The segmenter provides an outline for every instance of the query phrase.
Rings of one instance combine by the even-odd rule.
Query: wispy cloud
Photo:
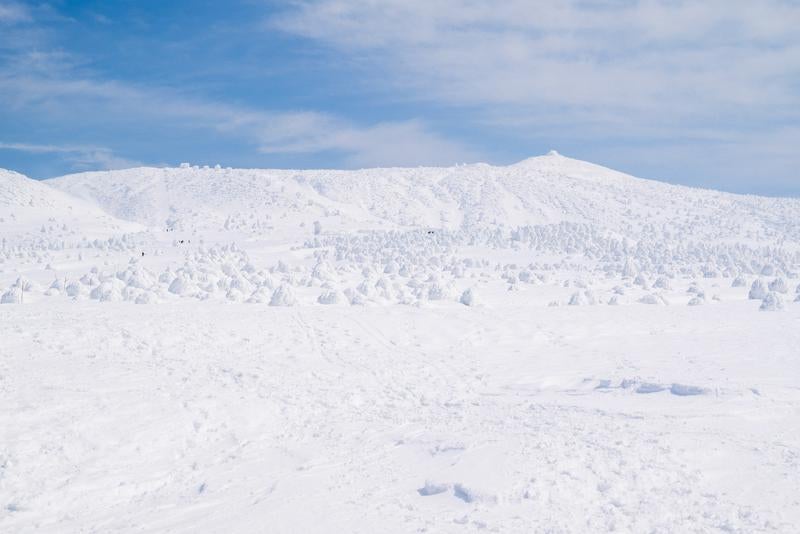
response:
[[[142,166],[141,162],[131,160],[117,156],[109,148],[92,146],[36,144],[11,142],[0,142],[0,150],[18,151],[33,154],[55,154],[62,155],[64,159],[72,165],[73,170],[108,170],[128,168]]]
[[[710,0],[703,2],[648,0],[587,2],[556,0],[511,0],[494,4],[464,0],[390,0],[378,3],[367,0],[314,0],[303,2],[271,21],[271,26],[318,41],[367,62],[393,82],[417,90],[417,97],[453,104],[506,105],[523,106],[529,111],[534,107],[557,106],[584,111],[611,109],[645,111],[657,108],[667,114],[691,115],[742,106],[755,106],[769,114],[775,103],[785,104],[798,101],[791,77],[800,74],[800,4],[778,0]]]
[[[101,118],[103,122],[114,124],[148,123],[165,127],[177,124],[218,132],[222,135],[240,139],[263,154],[286,154],[336,152],[343,154],[347,166],[448,164],[475,159],[479,154],[434,132],[422,120],[389,121],[363,125],[334,115],[310,111],[285,112],[246,108],[191,97],[169,89],[140,88],[119,82],[32,76],[0,77],[0,97],[18,109],[61,114],[84,121]]]
[[[515,137],[544,140],[545,144],[579,146],[582,156],[603,159],[603,151],[626,155],[613,161],[627,161],[631,170],[645,168],[636,162],[648,161],[647,169],[680,179],[680,172],[671,164],[672,154],[688,156],[681,163],[694,180],[705,173],[718,187],[730,174],[712,165],[709,152],[735,170],[737,187],[748,180],[764,185],[764,161],[770,159],[768,180],[783,186],[797,180],[800,152],[787,150],[795,138],[787,128],[800,120],[800,2],[781,0],[707,0],[700,2],[685,0],[509,0],[502,2],[476,2],[469,0],[300,0],[267,21],[267,27],[312,40],[364,73],[361,80],[367,90],[451,109],[494,132],[514,132]],[[774,164],[775,150],[781,153],[782,168]],[[760,139],[771,139],[773,149]]]
[[[5,23],[16,23],[30,20],[30,14],[26,7],[15,2],[2,1],[0,4],[0,24]]]
[[[328,151],[342,151],[346,153],[348,166],[355,167],[413,165],[442,165],[474,160],[478,154],[431,131],[423,121],[413,120],[398,122],[383,122],[368,126],[357,126],[342,119],[322,114],[305,114],[286,115],[263,121],[259,126],[260,150],[266,153],[310,153]]]
[[[170,72],[171,56],[160,62],[113,47],[99,54],[94,46],[72,46],[74,32],[95,31],[87,41],[103,42],[111,30],[93,21],[93,12],[60,4],[0,0],[0,138],[33,140],[58,146],[79,145],[106,147],[94,156],[69,165],[104,166],[101,155],[150,161],[205,158],[235,165],[307,164],[341,166],[442,164],[481,160],[507,162],[553,147],[575,156],[617,166],[633,173],[708,185],[737,180],[736,189],[796,186],[800,155],[793,147],[800,111],[800,5],[794,0],[703,0],[510,0],[492,3],[463,0],[295,0],[264,13],[269,31],[253,17],[245,21],[214,12],[214,20],[226,27],[224,36],[175,31],[174,26],[156,21],[137,33],[129,23],[115,25],[124,41],[184,58],[186,63]],[[107,6],[102,13],[115,21],[131,21],[143,13]],[[258,1],[232,5],[248,15],[257,15]],[[48,152],[55,158],[78,160],[82,151]],[[133,61],[121,69],[118,54]],[[199,14],[194,24],[209,22]]]
[[[69,153],[83,150],[82,148],[74,147],[50,145],[46,145],[23,143],[14,143],[0,142],[0,149],[5,150],[11,150],[32,153]]]
[[[197,136],[237,140],[250,148],[256,155],[337,153],[339,161],[348,166],[403,164],[448,164],[475,158],[477,153],[437,133],[424,121],[418,118],[388,121],[355,121],[335,114],[306,109],[294,110],[277,110],[230,103],[192,94],[189,90],[105,78],[86,68],[87,60],[53,44],[57,37],[34,24],[22,24],[13,36],[0,34],[0,49],[11,51],[0,62],[0,109],[33,120],[56,121],[64,127],[82,125],[82,133],[99,127],[125,129],[146,127],[161,132],[191,129]],[[76,146],[6,144],[4,148],[39,153],[62,154],[74,165],[106,167],[125,166],[127,159],[114,156],[111,149]],[[21,11],[12,22],[31,21],[30,13]],[[10,22],[12,4],[0,4],[8,9]],[[169,157],[165,153],[159,156],[159,162]]]

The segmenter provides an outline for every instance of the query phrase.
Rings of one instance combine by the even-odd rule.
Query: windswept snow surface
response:
[[[14,239],[15,243],[33,243],[53,245],[59,241],[73,241],[77,235],[95,237],[112,235],[141,229],[141,225],[126,221],[118,220],[110,216],[92,201],[87,202],[47,186],[43,182],[32,180],[16,172],[0,169],[0,238]]]
[[[745,196],[653,183],[553,153],[506,167],[475,165],[442,168],[292,171],[207,168],[143,169],[77,174],[39,183],[9,171],[0,171],[0,532],[796,532],[800,531],[800,201]]]

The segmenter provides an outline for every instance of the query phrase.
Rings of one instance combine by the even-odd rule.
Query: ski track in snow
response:
[[[654,183],[553,154],[506,167],[475,165],[447,168],[292,171],[180,168],[85,173],[39,183],[0,169],[0,532],[748,532],[800,532],[800,227],[800,201],[742,196]]]

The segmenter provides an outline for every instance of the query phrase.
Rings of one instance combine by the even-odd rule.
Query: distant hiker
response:
[[[141,254],[142,257],[146,256],[145,255],[144,251],[142,251]]]

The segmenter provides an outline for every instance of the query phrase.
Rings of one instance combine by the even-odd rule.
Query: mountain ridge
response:
[[[764,236],[777,232],[800,241],[800,234],[788,224],[800,216],[800,200],[738,194],[671,184],[640,178],[591,163],[552,153],[504,166],[473,164],[448,167],[432,167],[343,170],[228,169],[204,167],[172,168],[141,168],[72,174],[44,181],[47,186],[94,203],[114,217],[152,226],[179,225],[200,228],[218,228],[230,217],[252,219],[269,215],[275,228],[333,217],[333,227],[344,229],[356,221],[364,228],[448,228],[540,225],[566,222],[587,223],[635,240],[645,234],[647,226],[666,226],[699,239],[717,238],[736,239],[753,233]]]

